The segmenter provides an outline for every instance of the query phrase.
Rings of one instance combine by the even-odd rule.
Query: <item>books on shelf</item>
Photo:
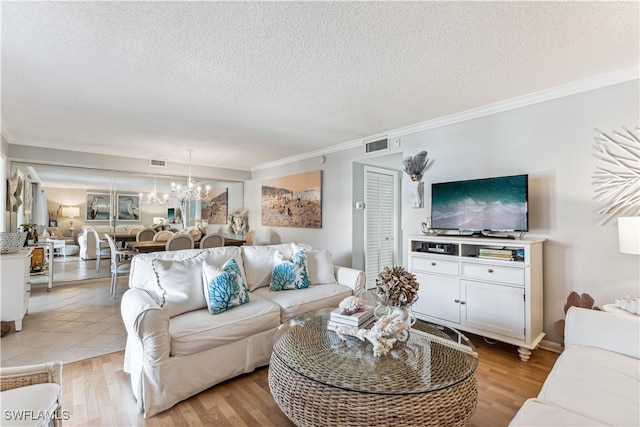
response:
[[[495,259],[514,260],[519,258],[520,249],[514,249],[504,248],[500,249],[494,248],[480,248],[478,256],[481,258],[490,258]]]
[[[341,308],[337,308],[332,311],[330,315],[330,321],[338,323],[349,326],[361,327],[367,321],[374,317],[373,314],[374,307],[370,306],[366,306],[364,310],[362,311],[351,314],[345,314]]]
[[[372,314],[369,318],[359,325],[355,325],[343,323],[342,322],[330,319],[327,324],[327,329],[335,331],[338,326],[344,326],[355,327],[361,329],[366,329],[373,325],[373,323],[378,319]]]

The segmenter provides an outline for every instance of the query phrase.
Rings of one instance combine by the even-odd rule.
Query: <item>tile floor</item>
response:
[[[53,289],[47,293],[46,284],[33,283],[28,313],[23,322],[23,329],[16,333],[13,324],[11,332],[0,340],[0,366],[13,366],[57,360],[67,363],[117,351],[124,350],[126,334],[120,315],[120,297],[127,288],[125,277],[119,279],[118,294],[116,300],[109,297],[109,270],[108,260],[102,262],[100,274],[95,271],[95,261],[83,261],[76,257],[60,257],[55,260]]]

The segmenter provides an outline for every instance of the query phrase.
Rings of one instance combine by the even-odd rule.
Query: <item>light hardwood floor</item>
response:
[[[148,419],[142,418],[136,411],[136,404],[132,393],[128,375],[122,371],[123,351],[65,365],[63,371],[64,409],[69,411],[70,420],[64,422],[66,426],[280,426],[294,426],[277,406],[271,396],[267,382],[268,368],[263,368],[215,386],[178,404],[169,410]],[[514,347],[503,343],[487,344],[482,337],[469,335],[479,354],[479,363],[476,373],[478,388],[478,404],[472,423],[474,427],[493,427],[506,426],[526,399],[537,395],[558,354],[543,350],[535,350],[528,362],[521,362]]]

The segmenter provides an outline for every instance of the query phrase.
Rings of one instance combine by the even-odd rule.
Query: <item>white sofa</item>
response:
[[[565,329],[565,347],[547,378],[538,396],[527,400],[511,422],[509,426],[589,426],[600,425],[623,426],[640,426],[640,317],[572,307],[567,311]]]
[[[305,289],[270,291],[269,286],[276,250],[289,259],[296,248],[291,243],[265,246],[224,247],[163,252],[136,255],[132,261],[128,289],[122,297],[121,310],[128,336],[125,353],[124,370],[130,374],[133,393],[137,399],[138,409],[146,417],[152,416],[199,392],[228,379],[268,364],[271,356],[273,334],[282,322],[301,313],[328,307],[337,307],[341,300],[352,295],[362,295],[365,283],[365,274],[352,268],[333,266],[328,252],[307,250],[308,273],[312,286]],[[202,278],[202,262],[219,267],[231,258],[235,260],[248,284],[249,302],[214,315],[209,312],[204,294],[205,282]]]

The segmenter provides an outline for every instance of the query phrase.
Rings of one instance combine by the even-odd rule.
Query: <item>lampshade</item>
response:
[[[80,212],[79,207],[75,207],[71,206],[69,207],[63,207],[61,213],[63,217],[75,218],[80,216]]]
[[[621,253],[624,253],[640,255],[640,217],[618,217],[619,249]]]

